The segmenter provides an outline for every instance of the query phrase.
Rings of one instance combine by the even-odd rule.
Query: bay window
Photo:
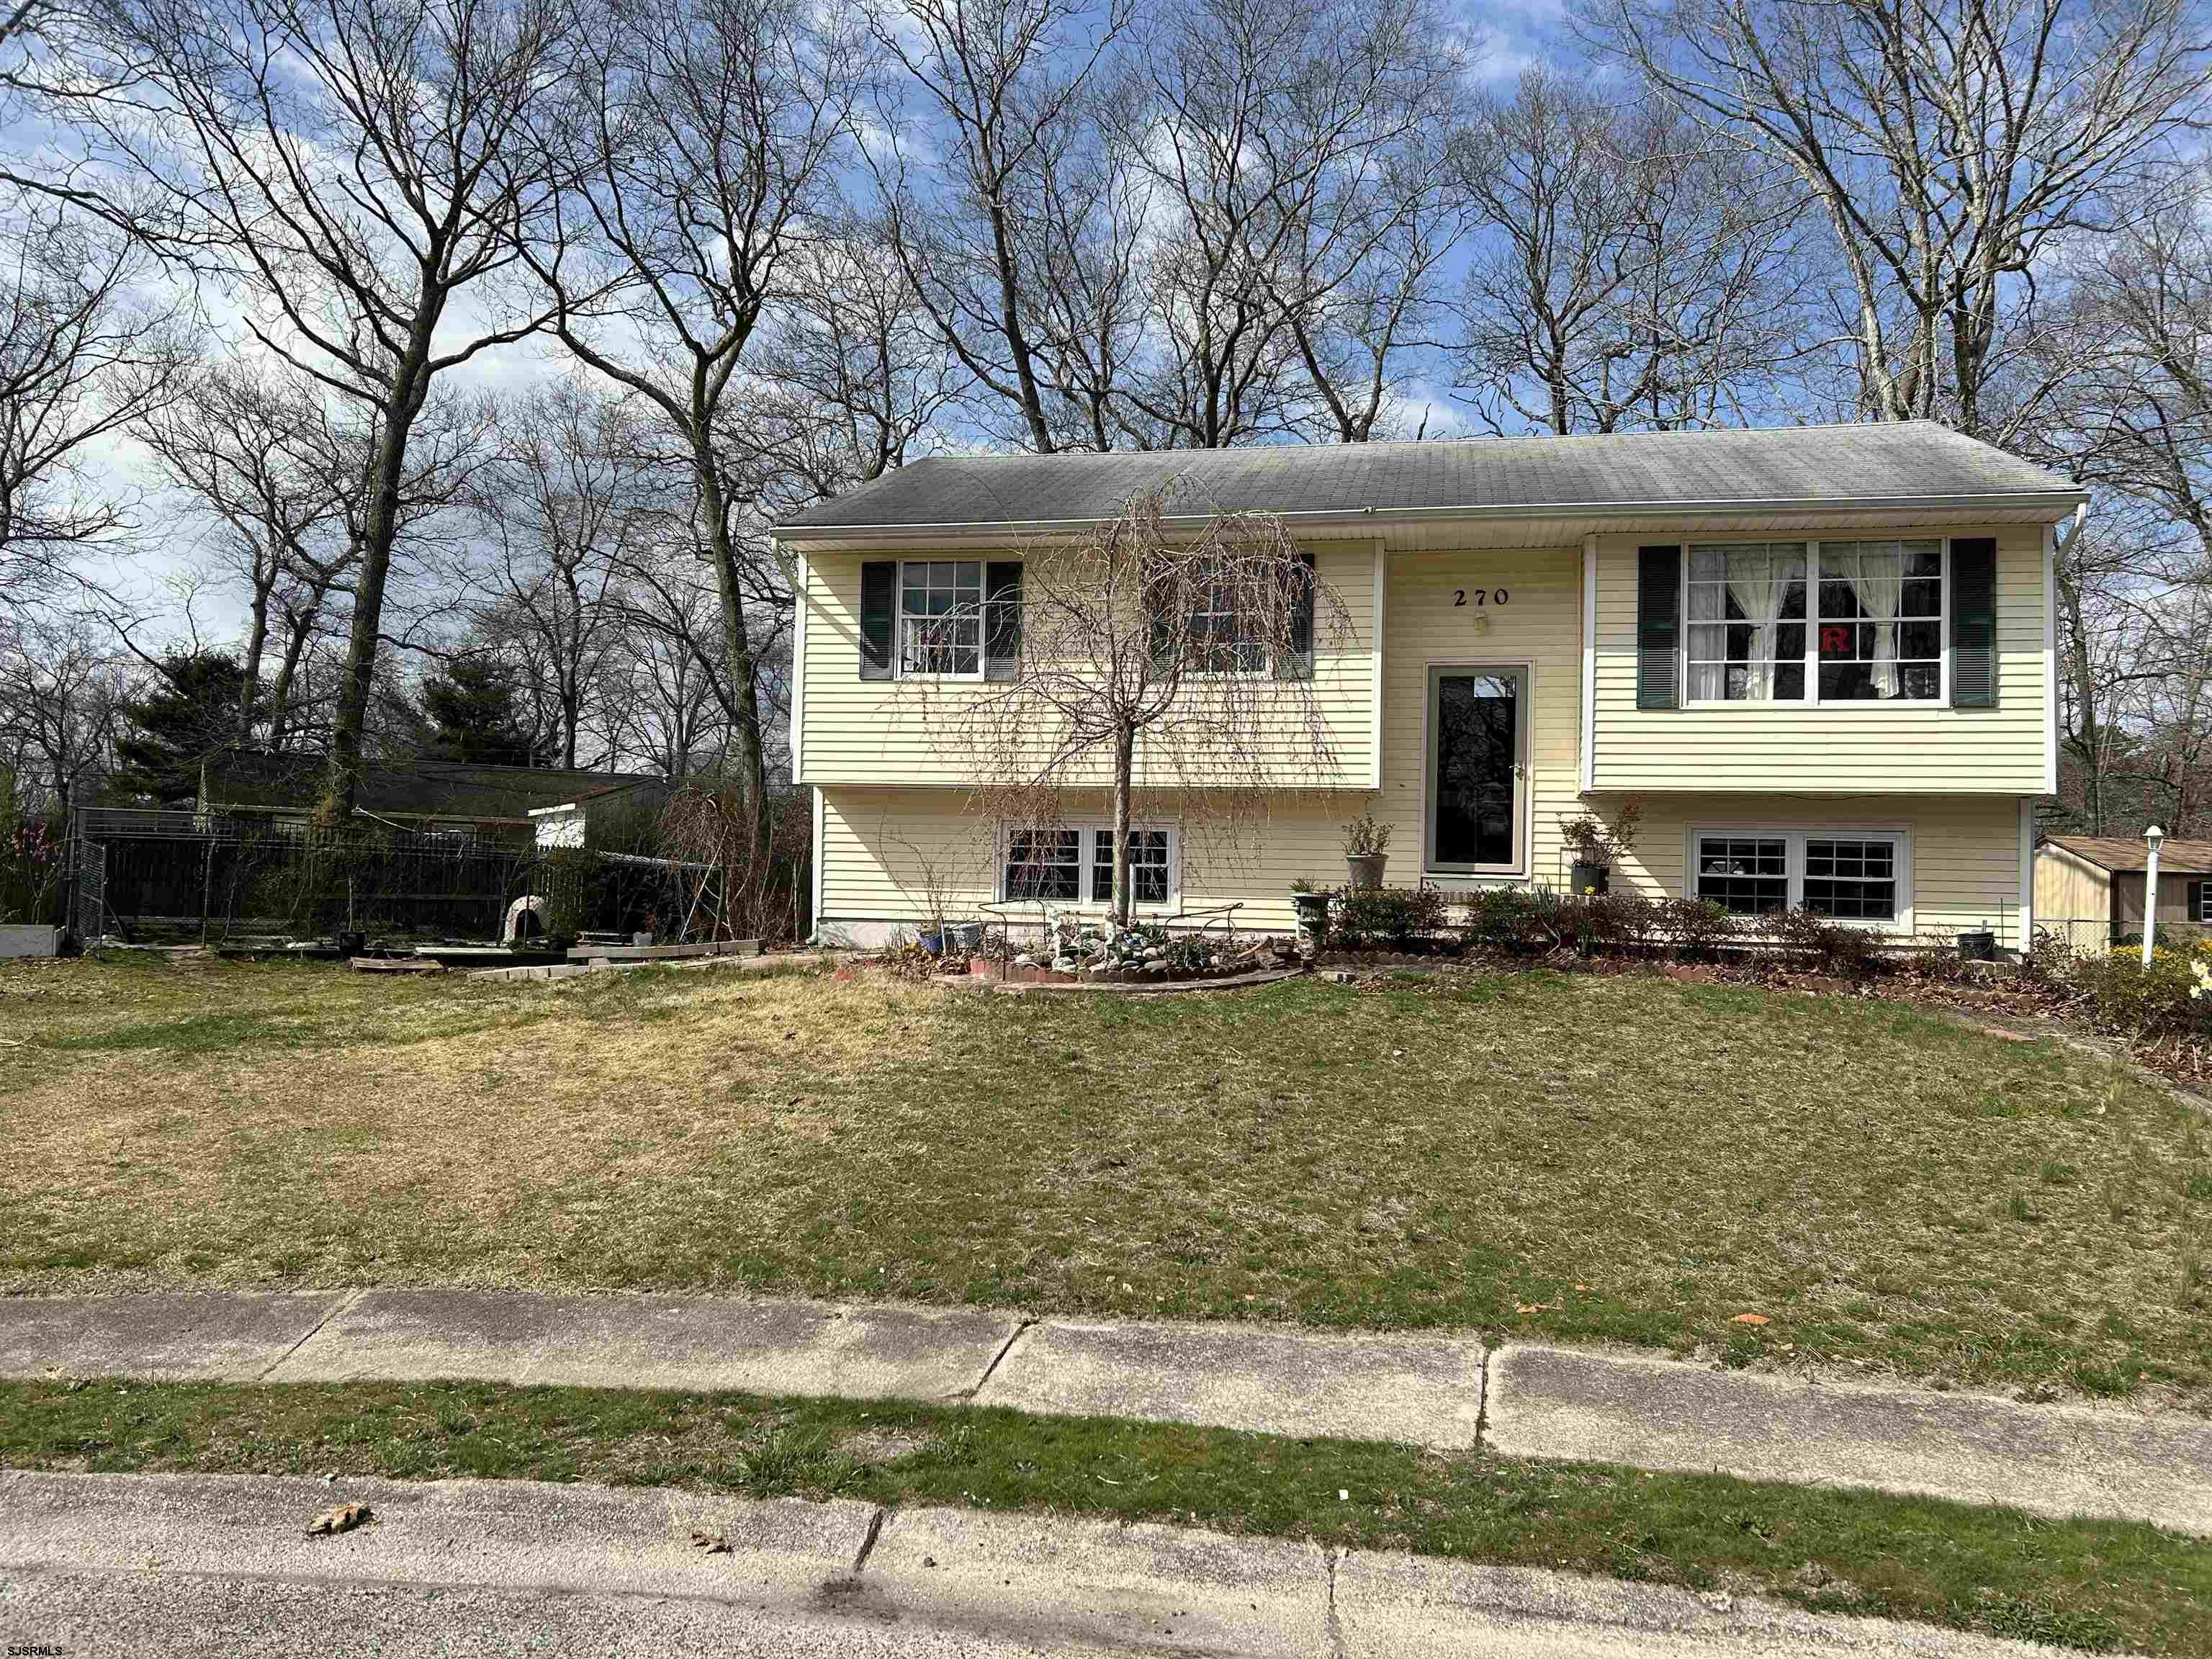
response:
[[[1799,908],[1835,920],[1899,927],[1908,924],[1910,913],[1910,861],[1908,838],[1900,830],[1726,829],[1698,829],[1691,832],[1691,896],[1717,903],[1732,914],[1753,917]]]
[[[1692,544],[1684,562],[1683,681],[1691,703],[1886,701],[1936,702],[1945,696],[1946,554],[1942,541],[1886,541]]]

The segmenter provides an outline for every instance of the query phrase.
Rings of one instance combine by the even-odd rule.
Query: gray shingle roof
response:
[[[1772,501],[1837,503],[2051,495],[2058,507],[2079,494],[2071,480],[1931,422],[1323,446],[1275,445],[1230,450],[927,458],[792,516],[777,527],[791,532],[1083,523],[1112,517],[1132,494],[1174,482],[1173,507],[1193,513],[1259,510],[1292,515],[1492,509],[1516,517],[1549,507],[1571,512],[1745,505]]]

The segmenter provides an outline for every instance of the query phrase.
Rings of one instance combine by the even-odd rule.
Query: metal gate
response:
[[[106,928],[107,848],[102,843],[81,839],[78,847],[78,874],[72,923],[80,939],[88,944],[100,938]]]

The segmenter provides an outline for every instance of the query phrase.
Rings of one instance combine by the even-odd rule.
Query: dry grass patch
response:
[[[0,977],[0,1018],[25,1036],[1,1103],[13,1154],[0,1170],[0,1283],[15,1291],[214,1284],[487,1283],[546,1287],[741,1287],[1073,1311],[1386,1327],[1450,1325],[1709,1353],[1741,1364],[1847,1363],[1961,1384],[2212,1399],[2212,1338],[2203,1276],[2212,1173],[2201,1116],[2118,1067],[2048,1043],[2009,1043],[1909,1008],[1632,977],[1454,976],[1352,994],[1315,982],[1151,1000],[957,997],[889,981],[659,972],[528,985],[372,980],[297,967],[200,970],[88,963]]]

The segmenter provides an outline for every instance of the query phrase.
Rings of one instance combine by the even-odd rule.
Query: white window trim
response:
[[[2187,876],[2184,891],[2185,902],[2192,885],[2196,889],[2197,898],[2197,914],[2189,920],[2198,925],[2212,925],[2212,875],[2201,876],[2192,875]]]
[[[1685,832],[1682,896],[1692,899],[1698,897],[1698,843],[1705,837],[1784,839],[1790,909],[1802,908],[1806,862],[1806,843],[1809,839],[1889,840],[1894,844],[1899,903],[1896,916],[1887,921],[1830,917],[1837,925],[1859,927],[1875,933],[1908,934],[1915,932],[1911,828],[1905,824],[1835,823],[1831,823],[1720,822],[1692,823]]]
[[[1007,823],[1000,823],[994,840],[994,902],[1054,904],[1064,912],[1106,914],[1110,905],[1091,897],[1092,875],[1097,856],[1097,837],[1113,835],[1111,818],[1087,817],[1060,820],[1043,828],[1079,831],[1083,835],[1079,867],[1079,897],[1071,901],[1008,897],[1006,879],[1011,835],[1025,826]],[[1182,890],[1182,838],[1174,824],[1133,817],[1130,831],[1164,831],[1168,837],[1169,893],[1164,902],[1132,904],[1133,913],[1153,914],[1180,909]]]
[[[988,562],[982,559],[953,558],[901,559],[897,562],[894,592],[892,653],[894,679],[963,683],[982,682],[988,664],[988,642],[984,600],[988,599]],[[979,568],[979,597],[976,609],[977,635],[977,667],[972,673],[929,673],[908,670],[905,665],[903,596],[906,591],[905,571],[912,565],[928,565],[936,563],[976,563]]]
[[[1951,705],[1953,587],[1952,580],[1952,538],[1869,535],[1835,538],[1836,542],[1936,540],[1940,543],[1939,686],[1935,698],[1838,698],[1822,702],[1819,689],[1819,596],[1820,540],[1805,540],[1807,602],[1804,696],[1794,699],[1775,697],[1759,701],[1691,696],[1689,592],[1692,541],[1682,541],[1677,599],[1678,633],[1676,671],[1684,708],[1744,710],[1771,709],[1800,710],[1810,707],[1882,710],[1948,708]],[[1747,536],[1701,538],[1694,546],[1785,545],[1788,538]]]
[[[1534,788],[1531,767],[1532,727],[1538,694],[1536,665],[1531,661],[1466,661],[1450,659],[1425,664],[1421,755],[1420,860],[1422,878],[1469,886],[1511,884],[1528,880],[1533,866]],[[1510,866],[1457,866],[1436,865],[1431,856],[1435,765],[1433,719],[1437,680],[1440,674],[1513,674],[1519,677],[1522,707],[1517,732],[1516,784],[1516,860]]]

